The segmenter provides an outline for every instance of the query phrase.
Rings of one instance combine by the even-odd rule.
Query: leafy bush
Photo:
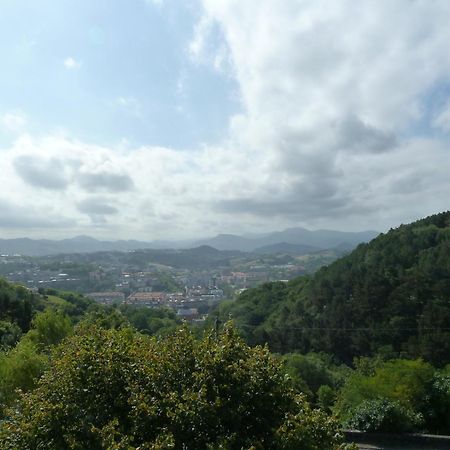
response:
[[[332,406],[333,406],[336,399],[336,393],[334,389],[327,385],[323,385],[318,389],[317,394],[318,399],[317,401],[318,405],[324,410],[327,411],[331,411]]]
[[[124,316],[128,318],[130,324],[138,330],[145,334],[154,335],[165,335],[175,331],[177,327],[181,324],[181,320],[177,318],[173,309],[163,307],[159,308],[147,308],[124,305],[119,308]]]
[[[450,373],[446,374],[444,370],[442,373],[435,373],[429,394],[429,403],[424,412],[428,430],[433,433],[441,433],[448,434],[450,429]]]
[[[23,338],[29,340],[35,344],[41,349],[46,349],[61,342],[66,337],[71,334],[73,328],[70,319],[64,315],[51,309],[48,309],[36,315],[31,324],[32,328]]]
[[[409,432],[417,430],[423,423],[423,418],[420,414],[414,413],[411,409],[403,407],[400,403],[384,399],[376,399],[374,400],[367,400],[363,402],[352,411],[349,418],[344,424],[345,427],[362,431],[379,432]]]
[[[359,366],[339,392],[337,401],[333,409],[346,423],[352,422],[356,425],[358,421],[377,424],[385,431],[398,419],[401,423],[397,426],[393,426],[392,431],[415,429],[420,426],[420,431],[447,434],[450,427],[450,377],[445,370],[437,371],[430,365],[420,360],[411,361],[407,360],[392,360],[384,363],[379,362],[373,366],[366,364]],[[386,403],[387,411],[383,412],[380,398]],[[404,414],[404,421],[400,418]]]
[[[298,396],[289,387],[279,364],[265,347],[249,348],[236,334],[231,325],[226,325],[223,333],[216,337],[212,334],[198,341],[184,328],[171,337],[157,339],[138,334],[131,329],[107,330],[96,327],[84,327],[60,346],[50,368],[40,380],[37,389],[22,396],[18,405],[11,410],[0,431],[0,448],[7,450],[39,448],[66,449],[154,449],[158,448],[191,449],[323,449],[335,449],[339,441],[336,422],[319,411],[312,411],[302,396]]]
[[[58,343],[72,332],[72,326],[69,318],[53,310],[48,310],[37,314],[31,323],[32,328],[26,333],[15,347],[10,349],[6,352],[0,354],[0,417],[2,416],[7,405],[13,403],[17,396],[17,390],[28,391],[35,387],[37,379],[41,376],[48,364],[51,348]]]
[[[39,353],[36,345],[27,340],[22,340],[15,348],[7,353],[0,353],[0,417],[2,417],[5,407],[13,401],[16,397],[16,388],[25,391],[34,388],[37,379],[43,372],[48,362],[48,357]]]
[[[320,386],[325,385],[333,386],[334,382],[333,375],[321,357],[321,355],[312,353],[304,355],[294,353],[290,353],[283,356],[287,373],[288,373],[297,389],[310,395],[313,400]]]
[[[349,411],[354,409],[365,400],[374,400],[380,398],[385,398],[394,402],[398,402],[407,408],[418,411],[422,411],[428,401],[428,393],[433,379],[434,371],[432,366],[420,360],[393,360],[378,364],[371,373],[357,371],[347,379],[346,383],[340,391],[337,406],[338,411],[345,419]]]

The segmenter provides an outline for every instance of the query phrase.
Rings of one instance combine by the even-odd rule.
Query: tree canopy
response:
[[[57,449],[204,449],[212,448],[241,449],[337,449],[339,438],[334,420],[318,410],[311,410],[304,398],[291,390],[277,360],[272,357],[267,348],[260,347],[250,348],[239,338],[231,325],[227,324],[223,332],[217,336],[213,333],[197,341],[186,328],[181,328],[174,336],[158,339],[142,335],[129,328],[104,330],[96,327],[84,327],[58,347],[50,367],[40,380],[35,390],[21,396],[20,401],[11,409],[0,434],[0,447],[6,449],[52,448]]]
[[[437,365],[444,365],[450,361],[450,224],[450,212],[446,212],[391,230],[368,243],[359,245],[352,253],[321,269],[313,277],[300,277],[288,283],[270,283],[246,291],[235,301],[219,308],[219,316],[225,318],[231,313],[247,341],[252,344],[262,344],[267,342],[273,351],[284,353],[294,351],[305,353],[312,351],[323,351],[337,356],[343,361],[350,363],[355,356],[382,354],[388,357],[421,357]]]

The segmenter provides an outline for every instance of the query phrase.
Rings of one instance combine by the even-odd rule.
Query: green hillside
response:
[[[323,351],[335,355],[343,361],[350,362],[354,356],[381,354],[386,357],[421,357],[440,366],[450,361],[450,212],[444,212],[391,230],[368,243],[359,245],[352,253],[321,269],[312,278],[300,277],[288,283],[272,283],[244,292],[236,301],[222,305],[218,313],[225,319],[231,314],[249,343],[253,344],[268,342],[273,351],[284,353],[292,351],[306,352]]]

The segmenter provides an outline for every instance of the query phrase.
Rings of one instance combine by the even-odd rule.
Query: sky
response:
[[[256,233],[295,227],[382,231],[450,208],[450,2],[446,0],[129,0],[0,0],[0,237],[64,238],[82,234],[104,239],[190,239],[225,233]]]

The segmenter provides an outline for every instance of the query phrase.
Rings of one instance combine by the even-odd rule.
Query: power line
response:
[[[288,330],[296,331],[294,330],[305,331],[342,331],[346,332],[359,331],[385,332],[404,331],[450,331],[450,327],[431,327],[421,328],[415,327],[393,328],[380,328],[360,327],[356,328],[352,327],[311,327],[306,326],[302,327],[270,327],[271,330],[290,331]],[[237,328],[259,328],[261,325],[255,325],[243,324],[235,323]]]

